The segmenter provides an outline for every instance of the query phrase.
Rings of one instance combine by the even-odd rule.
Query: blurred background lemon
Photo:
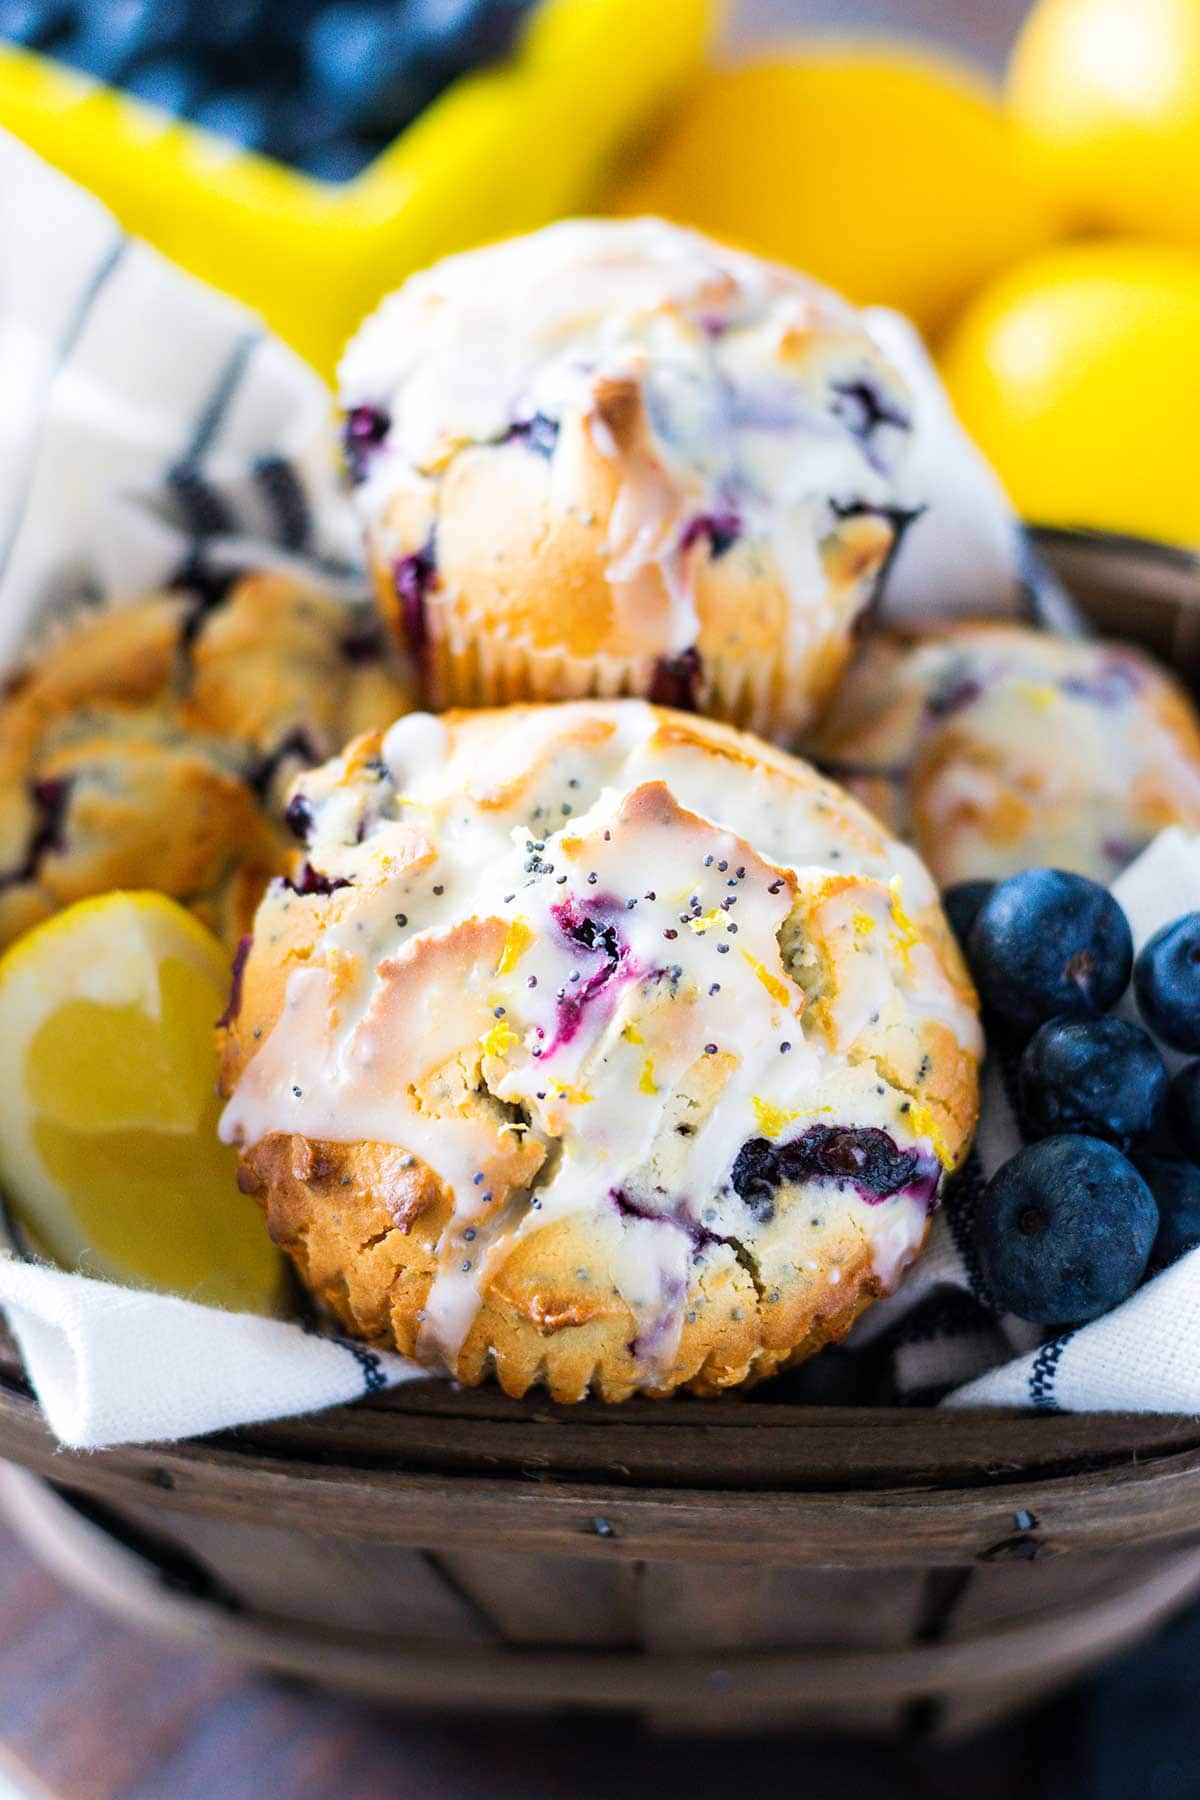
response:
[[[993,462],[1020,513],[1032,521],[1096,526],[1200,545],[1200,492],[1193,446],[1200,401],[1200,251],[1128,242],[1098,242],[1064,246],[1027,262],[1002,276],[974,299],[950,335],[942,359],[943,373],[961,420]]]
[[[859,302],[882,302],[906,311],[925,332],[935,334],[981,282],[1047,242],[1054,233],[1054,212],[1024,163],[1024,154],[994,89],[967,64],[881,39],[798,40],[741,64],[710,69],[696,80],[652,147],[610,197],[613,211],[661,213],[809,271]]]
[[[1039,173],[1076,225],[1200,242],[1200,3],[1196,0],[1042,0],[1030,14],[1012,55],[1008,86],[1011,116]]]

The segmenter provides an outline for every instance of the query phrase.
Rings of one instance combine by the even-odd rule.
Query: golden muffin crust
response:
[[[810,723],[845,667],[853,625],[870,599],[911,503],[904,475],[911,425],[908,394],[849,306],[808,279],[656,220],[574,221],[449,259],[412,278],[365,323],[346,352],[340,375],[346,455],[382,609],[417,662],[431,707],[638,694],[785,738]]]
[[[805,764],[728,727],[631,700],[408,717],[297,780],[289,812],[307,838],[290,880],[271,883],[238,969],[222,1041],[223,1135],[241,1147],[241,1184],[262,1202],[273,1237],[348,1331],[477,1383],[490,1371],[514,1395],[542,1382],[558,1400],[714,1390],[761,1377],[842,1336],[870,1300],[892,1289],[923,1243],[943,1173],[961,1163],[975,1123],[980,1040],[972,990],[926,871],[851,799]]]
[[[866,644],[822,725],[807,743],[808,754],[860,797],[890,828],[911,841],[944,887],[969,878],[996,879],[1039,864],[1077,871],[1107,884],[1168,824],[1200,830],[1200,720],[1182,688],[1148,656],[1129,645],[1095,640],[1064,640],[1030,627],[1006,624],[963,624],[916,637],[877,634]]]
[[[10,678],[0,705],[0,946],[71,900],[118,887],[153,887],[180,899],[232,945],[248,925],[268,878],[285,866],[291,842],[282,819],[287,787],[297,769],[325,759],[352,733],[393,717],[408,704],[408,685],[369,616],[280,574],[239,578],[225,591],[161,593],[118,608],[76,617]]]

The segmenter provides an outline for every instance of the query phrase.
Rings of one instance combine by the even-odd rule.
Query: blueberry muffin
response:
[[[345,453],[382,608],[419,666],[429,706],[634,694],[709,713],[783,740],[810,722],[843,671],[855,622],[869,603],[911,504],[904,475],[912,423],[906,389],[845,303],[807,279],[654,219],[562,222],[532,235],[454,257],[409,280],[359,329],[340,368]]]
[[[118,887],[155,887],[183,901],[232,945],[248,925],[268,877],[285,865],[292,841],[282,817],[287,788],[298,769],[325,759],[351,734],[393,716],[407,704],[407,687],[372,618],[282,576],[256,574],[215,590],[169,592],[77,620],[11,678],[0,706],[0,946],[71,900]]]
[[[409,717],[297,781],[290,809],[307,842],[292,878],[274,882],[261,904],[222,1035],[223,1136],[240,1147],[242,1186],[261,1200],[273,1237],[348,1331],[477,1384],[491,1370],[513,1395],[543,1382],[557,1400],[716,1390],[764,1376],[839,1338],[874,1297],[890,1292],[921,1248],[944,1174],[961,1162],[975,1122],[980,1041],[973,994],[924,867],[850,799],[804,764],[724,725],[630,700]]]
[[[1029,866],[1050,865],[1109,883],[1165,825],[1200,830],[1200,722],[1183,690],[1142,652],[1114,642],[1064,640],[1021,625],[963,625],[913,639],[879,634],[867,644],[807,749],[817,762],[854,791],[892,829],[914,844],[943,887],[970,878],[1001,878]]]

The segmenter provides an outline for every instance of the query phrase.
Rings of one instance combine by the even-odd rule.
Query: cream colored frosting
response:
[[[757,1215],[729,1182],[738,1153],[750,1138],[784,1143],[814,1124],[881,1129],[929,1170],[941,1147],[927,1110],[881,1069],[879,1032],[946,1025],[969,1057],[981,1048],[976,1017],[909,916],[933,902],[932,881],[912,853],[887,841],[831,787],[797,784],[789,759],[746,761],[754,742],[726,732],[716,745],[689,732],[681,719],[633,700],[490,713],[451,730],[432,715],[409,715],[389,730],[376,765],[330,764],[297,784],[312,811],[308,863],[331,881],[349,881],[307,961],[289,976],[285,1010],[244,1071],[223,1117],[223,1137],[248,1146],[273,1133],[399,1145],[424,1159],[453,1194],[454,1213],[439,1250],[441,1269],[425,1307],[421,1355],[452,1363],[478,1310],[482,1275],[531,1234],[563,1217],[585,1218],[605,1250],[611,1278],[638,1321],[638,1349],[648,1374],[670,1367],[695,1257],[727,1258],[782,1226]],[[821,1267],[822,1243],[851,1232],[874,1248],[877,1276],[890,1289],[924,1237],[930,1191],[902,1191],[871,1205],[851,1184],[819,1179],[797,1225],[794,1257]],[[481,1054],[486,1106],[465,1107],[429,1098],[458,1056]],[[532,1189],[512,1183],[511,1147],[528,1133],[552,1152]],[[711,1093],[688,1136],[672,1124],[682,1096]],[[286,906],[324,905],[275,889],[259,916],[261,934]],[[822,1006],[806,1007],[806,990],[825,984]]]
[[[369,406],[390,423],[386,437],[373,449],[356,497],[362,518],[387,555],[389,508],[397,493],[428,490],[463,446],[500,442],[521,421],[578,417],[587,422],[593,444],[618,472],[621,485],[608,522],[607,567],[618,618],[652,655],[675,655],[695,644],[699,623],[683,550],[689,525],[702,518],[737,517],[742,532],[769,547],[793,604],[793,630],[805,638],[826,628],[821,612],[828,586],[819,546],[838,526],[840,508],[908,509],[917,498],[907,490],[908,398],[899,377],[868,338],[854,310],[811,280],[658,220],[567,220],[530,235],[447,259],[405,282],[363,325],[344,355],[338,380],[345,410]],[[619,443],[603,417],[602,395],[630,382],[641,395],[647,431],[636,443]],[[888,414],[866,433],[860,428],[865,385]],[[641,577],[659,572],[671,603],[665,618]],[[410,552],[413,545],[396,543],[389,554]]]

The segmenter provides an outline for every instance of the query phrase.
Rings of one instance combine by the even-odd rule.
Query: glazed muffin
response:
[[[892,829],[914,844],[943,887],[968,878],[1000,878],[1027,867],[1049,864],[1108,883],[1168,824],[1200,830],[1200,722],[1182,689],[1144,654],[1123,644],[1060,639],[1025,626],[968,624],[916,639],[878,634],[865,647],[808,749],[817,762],[853,790]]]
[[[407,704],[407,685],[373,618],[280,575],[255,575],[214,591],[165,593],[76,620],[11,679],[0,707],[0,946],[71,900],[118,887],[155,887],[183,901],[232,945],[250,921],[267,879],[286,865],[292,842],[282,817],[287,790],[297,770],[325,759],[352,733],[392,717]]]
[[[912,427],[907,392],[847,305],[809,280],[656,220],[563,222],[532,235],[452,258],[411,279],[360,328],[340,367],[345,452],[381,606],[419,666],[431,707],[598,695],[639,695],[712,714],[783,740],[809,723],[843,672],[854,624],[870,601],[912,502],[903,476]]]
[[[726,726],[630,700],[409,717],[297,782],[291,806],[308,839],[299,868],[265,895],[223,1031],[224,1137],[240,1146],[242,1186],[261,1200],[273,1237],[348,1331],[477,1384],[491,1369],[510,1394],[543,1382],[557,1400],[720,1389],[768,1374],[841,1337],[869,1301],[892,1290],[923,1243],[943,1175],[961,1162],[974,1124],[980,1042],[972,992],[926,871],[853,801],[806,765]]]

